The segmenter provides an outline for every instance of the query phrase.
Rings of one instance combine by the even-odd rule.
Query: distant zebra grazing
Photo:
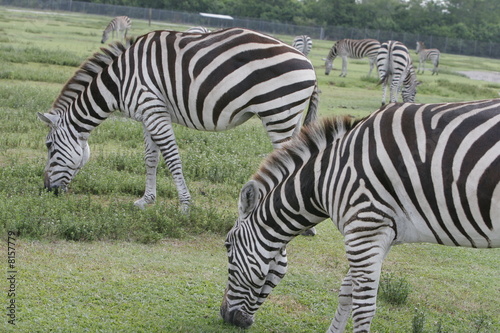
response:
[[[414,102],[416,93],[416,87],[421,83],[417,81],[416,76],[410,55],[406,46],[398,41],[389,41],[382,44],[377,56],[377,66],[381,84],[383,85],[383,90],[382,105],[386,104],[386,89],[388,84],[390,83],[390,102],[398,102],[398,94],[402,89],[403,102]]]
[[[302,36],[296,36],[292,42],[292,46],[301,52],[307,57],[312,48],[312,44],[313,44],[312,40],[309,36],[305,35],[300,35]]]
[[[371,39],[354,40],[352,39],[343,39],[336,42],[330,50],[329,53],[325,59],[325,74],[328,75],[332,69],[334,59],[339,55],[342,59],[342,71],[340,76],[345,77],[347,74],[347,57],[354,58],[359,58],[368,57],[369,59],[370,68],[368,74],[370,76],[375,63],[378,50],[379,50],[380,44],[377,40]]]
[[[123,32],[123,39],[126,39],[127,33],[128,31],[131,27],[131,21],[129,17],[125,16],[118,16],[113,19],[107,26],[103,32],[101,43],[105,43],[108,40],[110,31],[112,33],[112,37],[114,40],[114,34],[116,30],[118,37],[119,32]]]
[[[433,66],[432,75],[438,74],[438,70],[440,54],[439,50],[434,48],[432,49],[425,49],[425,43],[418,41],[416,43],[416,52],[419,56],[419,64],[418,68],[417,73],[424,73],[425,69],[425,63],[428,59],[432,62]]]
[[[241,327],[249,327],[254,322],[254,315],[287,271],[286,246],[296,235],[330,217],[343,236],[350,269],[344,279],[339,294],[339,305],[328,332],[343,332],[352,310],[354,332],[368,332],[375,313],[377,292],[383,260],[394,244],[425,242],[454,246],[481,248],[500,248],[500,99],[482,101],[442,104],[390,104],[358,122],[339,117],[321,121],[304,128],[298,137],[270,155],[250,182],[243,187],[239,200],[239,217],[226,238],[229,276],[220,311],[225,321]]]
[[[193,129],[205,131],[221,131],[233,128],[243,123],[255,115],[259,117],[274,147],[279,147],[300,130],[304,107],[310,101],[304,124],[316,119],[317,98],[316,77],[312,63],[299,51],[269,36],[245,29],[234,28],[201,35],[170,31],[155,31],[139,37],[132,45],[126,47],[119,43],[112,45],[84,63],[64,87],[49,113],[39,114],[39,118],[50,126],[47,142],[49,157],[45,170],[45,188],[64,190],[89,158],[88,138],[91,131],[106,119],[114,110],[119,110],[127,116],[143,123],[145,143],[146,185],[144,196],[134,203],[140,207],[153,203],[156,197],[156,171],[160,150],[174,179],[182,207],[187,208],[191,197],[185,182],[172,123],[177,123]]]
[[[186,32],[195,33],[201,33],[199,34],[205,33],[209,33],[211,32],[208,28],[200,26],[196,26],[198,27],[192,27],[187,30],[186,31]]]

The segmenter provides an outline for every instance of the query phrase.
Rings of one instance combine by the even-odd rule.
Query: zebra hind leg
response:
[[[146,178],[146,185],[144,194],[142,198],[134,202],[134,205],[141,209],[145,209],[147,205],[154,203],[156,199],[156,185],[157,167],[159,160],[159,149],[155,142],[151,138],[148,131],[144,127],[145,154]]]
[[[158,113],[144,121],[145,130],[149,133],[153,142],[158,146],[160,150],[173,179],[177,190],[182,211],[187,212],[191,201],[191,196],[187,187],[183,174],[179,151],[176,141],[169,113]]]

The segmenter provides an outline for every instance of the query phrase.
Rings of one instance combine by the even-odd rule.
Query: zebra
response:
[[[187,30],[186,31],[186,32],[195,33],[203,34],[204,33],[209,33],[211,32],[208,28],[200,26],[196,26],[198,27],[192,27]]]
[[[377,55],[377,67],[380,79],[379,84],[382,84],[383,88],[382,105],[386,104],[386,89],[388,84],[390,83],[390,102],[397,102],[398,93],[402,90],[403,102],[414,102],[416,92],[416,88],[420,83],[416,78],[416,76],[410,55],[406,46],[400,42],[391,40],[382,44]]]
[[[119,16],[112,19],[103,32],[103,37],[102,35],[101,43],[105,43],[108,40],[110,31],[112,34],[112,38],[114,38],[114,34],[116,30],[117,34],[119,34],[119,32],[123,32],[123,39],[126,39],[128,30],[131,28],[131,21],[129,17],[125,16]]]
[[[324,119],[304,128],[301,133],[281,149],[272,153],[241,191],[238,206],[239,216],[233,228],[229,231],[225,242],[228,258],[228,280],[219,314],[225,321],[241,327],[249,327],[253,322],[255,313],[287,271],[286,245],[297,235],[327,218],[331,219],[343,236],[350,268],[341,285],[338,308],[328,332],[343,332],[352,310],[354,332],[368,332],[375,313],[377,292],[383,258],[395,244],[424,242],[475,248],[500,248],[500,115],[500,99],[457,103],[427,104],[389,104],[361,120],[342,117]]]
[[[425,61],[430,60],[434,66],[432,71],[432,75],[438,74],[438,70],[440,54],[439,50],[434,48],[432,49],[425,49],[425,44],[420,41],[416,41],[416,52],[419,56],[419,64],[418,68],[417,73],[424,73],[425,69]]]
[[[359,58],[368,57],[369,59],[370,68],[368,74],[370,76],[376,60],[377,53],[380,47],[380,42],[374,39],[364,39],[360,40],[348,39],[343,39],[338,41],[333,45],[325,59],[325,74],[328,75],[332,69],[334,59],[339,55],[342,59],[342,71],[340,76],[344,78],[347,74],[347,57],[354,58]]]
[[[184,179],[178,148],[172,127],[172,123],[203,131],[222,131],[236,127],[256,115],[260,118],[274,148],[278,148],[300,130],[303,112],[308,101],[309,105],[304,124],[316,120],[318,100],[315,71],[310,61],[301,53],[292,47],[272,37],[250,30],[238,28],[231,28],[207,34],[190,34],[172,31],[154,31],[139,37],[128,46],[118,42],[87,60],[63,88],[49,112],[37,116],[50,127],[46,142],[49,154],[45,170],[45,188],[65,190],[72,179],[88,160],[90,151],[87,141],[91,131],[106,119],[113,111],[118,110],[128,117],[143,123],[145,146],[146,184],[144,196],[135,202],[136,206],[143,208],[156,200],[156,172],[160,151],[176,185],[182,210],[188,209],[191,197]]]
[[[305,35],[300,35],[302,36],[296,36],[293,41],[292,44],[293,47],[300,51],[307,57],[312,48],[312,44],[313,44],[312,40],[309,36]]]

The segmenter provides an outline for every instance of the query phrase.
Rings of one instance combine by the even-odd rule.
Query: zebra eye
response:
[[[52,141],[46,141],[46,145],[47,149],[50,149],[52,145]]]
[[[231,248],[231,243],[226,241],[224,245],[229,252],[230,246]]]

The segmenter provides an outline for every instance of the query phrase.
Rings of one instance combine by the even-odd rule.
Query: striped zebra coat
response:
[[[368,57],[370,66],[368,76],[370,76],[376,61],[377,53],[380,47],[380,43],[376,40],[370,39],[355,40],[351,39],[343,39],[338,41],[333,45],[325,59],[325,74],[328,75],[332,69],[334,59],[339,55],[342,59],[342,70],[340,76],[345,77],[347,74],[347,57],[358,59],[364,57]]]
[[[419,64],[418,68],[417,73],[424,73],[425,69],[425,62],[429,60],[433,65],[432,75],[438,74],[438,70],[440,54],[439,50],[434,48],[432,49],[425,49],[425,43],[418,41],[416,43],[416,52],[419,56]]]
[[[117,32],[117,36],[121,31],[123,33],[123,37],[124,41],[126,39],[128,30],[130,30],[131,26],[131,21],[129,17],[125,16],[119,16],[112,19],[103,32],[103,37],[102,35],[101,43],[105,43],[109,38],[109,35],[111,32],[113,40],[115,31]]]
[[[410,55],[406,46],[398,41],[389,41],[382,44],[377,55],[377,67],[380,79],[379,84],[382,84],[383,88],[382,105],[386,104],[386,95],[387,85],[390,85],[390,102],[397,102],[399,92],[402,92],[403,102],[414,102],[417,91],[416,89],[420,82],[416,80],[416,76]]]
[[[292,42],[292,46],[301,52],[307,57],[312,48],[313,43],[311,38],[309,36],[305,35],[300,35],[302,36],[296,36]]]
[[[248,327],[254,322],[254,315],[269,294],[285,275],[287,269],[286,244],[297,235],[327,218],[331,219],[343,236],[350,268],[342,283],[337,311],[328,332],[343,332],[352,311],[354,332],[368,332],[375,312],[377,292],[383,260],[393,245],[404,243],[426,242],[452,246],[483,248],[500,248],[500,99],[492,100],[443,104],[389,104],[362,120],[354,122],[346,118],[335,118],[322,121],[304,128],[300,135],[283,148],[270,155],[250,182],[245,185],[240,194],[238,219],[226,238],[229,277],[221,308],[221,314],[224,320],[237,326]]]
[[[90,132],[116,110],[143,124],[145,143],[146,185],[144,196],[134,203],[140,207],[153,203],[156,197],[156,170],[160,151],[173,177],[182,207],[186,209],[190,201],[190,195],[184,179],[178,148],[172,127],[172,123],[203,131],[222,131],[236,127],[255,115],[259,117],[275,148],[279,147],[300,130],[303,111],[310,100],[307,116],[303,122],[310,122],[316,118],[317,97],[316,78],[313,66],[305,56],[295,49],[271,37],[250,30],[235,28],[204,34],[197,34],[168,31],[157,31],[141,36],[129,47],[118,43],[96,54],[83,65],[66,85],[48,113],[39,114],[39,118],[50,126],[47,142],[49,156],[45,171],[45,187],[51,189],[65,189],[77,172],[88,161],[89,151],[87,140]]]

